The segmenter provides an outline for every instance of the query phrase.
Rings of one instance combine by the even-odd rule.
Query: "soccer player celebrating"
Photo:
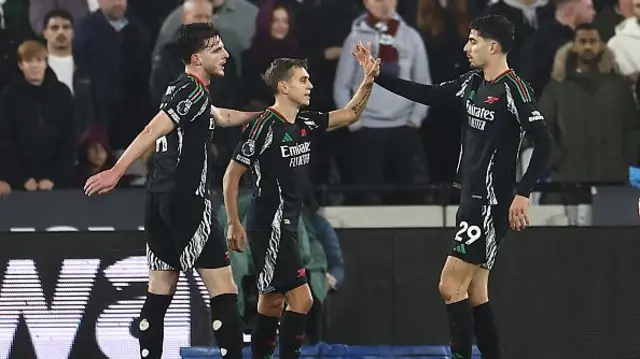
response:
[[[297,228],[304,193],[308,183],[308,168],[311,152],[311,137],[313,132],[322,132],[348,126],[359,119],[371,94],[374,80],[379,71],[379,61],[371,57],[369,46],[365,49],[360,43],[355,46],[354,54],[362,66],[364,77],[361,85],[345,108],[325,113],[301,111],[301,107],[309,105],[312,86],[305,61],[285,58],[275,59],[263,76],[275,94],[275,104],[267,109],[247,127],[225,174],[223,182],[224,200],[228,221],[227,239],[229,248],[240,250],[246,247],[247,235],[238,214],[237,202],[239,179],[250,167],[254,176],[257,188],[247,216],[248,238],[255,267],[258,271],[257,284],[259,292],[257,321],[252,336],[252,357],[262,359],[270,357],[274,351],[279,318],[283,316],[280,334],[280,357],[284,359],[298,358],[306,322],[306,316],[312,305],[312,295],[306,279],[305,269],[301,261],[297,239]],[[287,303],[286,312],[282,315],[285,299]]]
[[[428,105],[453,97],[458,98],[466,108],[468,122],[463,127],[462,147],[458,167],[458,184],[461,188],[461,200],[456,219],[458,227],[451,251],[442,270],[439,289],[446,304],[450,323],[452,358],[470,359],[474,329],[478,346],[484,359],[501,359],[501,353],[497,331],[489,301],[487,284],[490,271],[493,267],[498,249],[509,224],[513,230],[523,230],[529,223],[527,213],[530,193],[547,165],[552,145],[552,140],[543,118],[536,106],[530,86],[521,80],[507,65],[506,56],[514,42],[514,26],[505,18],[495,14],[474,19],[464,50],[471,65],[475,69],[452,81],[433,86],[424,85],[381,75],[374,81],[388,90],[413,101]],[[535,148],[528,168],[520,183],[516,185],[516,167],[520,144],[526,132],[534,142]]]
[[[212,325],[216,339],[224,358],[241,359],[243,343],[241,318],[237,308],[237,287],[233,280],[229,257],[223,232],[213,217],[210,197],[210,176],[207,165],[215,126],[238,126],[248,123],[256,114],[215,108],[211,104],[207,84],[211,76],[224,76],[224,63],[229,56],[220,37],[219,32],[212,24],[196,23],[180,27],[178,42],[186,72],[169,85],[162,99],[159,112],[129,146],[114,167],[88,179],[85,186],[86,195],[103,194],[113,190],[127,168],[155,143],[155,169],[148,183],[145,222],[149,276],[148,292],[139,320],[140,357],[148,359],[160,359],[162,355],[164,318],[175,291],[180,271],[188,271],[195,267],[203,280],[211,297],[210,304]]]

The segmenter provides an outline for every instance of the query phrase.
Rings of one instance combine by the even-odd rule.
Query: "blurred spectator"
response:
[[[16,65],[17,61],[15,55],[18,46],[25,38],[18,33],[7,28],[0,27],[0,89],[5,87],[9,82],[12,77],[18,74],[18,69]]]
[[[632,0],[607,0],[603,5],[603,7],[599,10],[597,12],[594,22],[598,28],[602,40],[606,43],[614,36],[616,27],[625,19],[634,16]]]
[[[547,0],[496,0],[491,3],[485,11],[486,14],[496,14],[503,15],[513,23],[515,27],[515,41],[514,46],[510,51],[508,55],[508,61],[511,67],[519,71],[518,60],[523,46],[526,42],[529,36],[537,30],[540,23],[543,23],[552,19],[554,14],[554,6]]]
[[[417,28],[425,42],[427,52],[432,55],[429,59],[429,65],[433,83],[441,83],[455,78],[470,70],[468,60],[463,50],[468,38],[470,17],[467,0],[449,0],[444,7],[439,0],[417,0],[417,8],[415,12],[415,21]],[[463,108],[455,101],[438,103],[429,108],[428,117],[421,129],[426,154],[430,180],[436,183],[453,181],[459,156],[460,148],[461,124],[466,115]]]
[[[54,10],[64,10],[71,14],[72,22],[78,22],[89,14],[89,5],[87,0],[31,0],[29,6],[29,17],[31,28],[35,34],[42,34],[46,26],[46,15]]]
[[[92,13],[78,24],[73,44],[74,54],[78,70],[90,75],[94,113],[98,123],[107,127],[112,146],[115,150],[125,148],[144,126],[151,114],[148,91],[150,63],[150,40],[147,30],[136,20],[126,16],[127,0],[99,0],[100,10]]]
[[[556,7],[555,18],[540,24],[539,30],[529,37],[521,52],[519,64],[521,76],[528,81],[534,90],[534,94],[538,99],[549,79],[553,65],[555,55],[558,49],[573,39],[573,31],[578,25],[592,22],[595,15],[592,0],[556,0]]]
[[[215,23],[219,30],[227,51],[236,60],[237,70],[241,72],[241,57],[243,52],[250,47],[251,40],[255,32],[255,23],[258,12],[258,8],[254,5],[246,0],[208,0],[213,2],[214,10],[213,23]],[[179,28],[182,22],[182,7],[177,7],[166,19],[161,28],[155,45],[154,54],[164,45],[169,42],[174,41]]]
[[[15,55],[18,47],[22,42],[33,37],[28,21],[27,10],[22,0],[0,0],[0,89],[4,88],[11,80],[15,76],[19,74]]]
[[[152,44],[157,39],[159,31],[163,23],[169,14],[178,7],[182,5],[183,0],[129,0],[129,8],[134,17],[140,21],[149,31]]]
[[[301,52],[309,61],[309,73],[314,87],[312,93],[310,107],[316,110],[326,112],[333,111],[336,107],[333,97],[333,85],[338,62],[342,49],[342,44],[350,32],[353,20],[362,13],[362,0],[304,0],[300,2],[296,0],[286,1],[293,10],[295,22],[295,29],[299,43]],[[348,156],[343,155],[348,152],[349,129],[343,128],[320,136],[312,143],[314,154],[311,160],[311,168],[310,179],[316,185],[325,185],[329,183],[349,183],[348,172],[350,162]]]
[[[629,165],[638,165],[640,145],[640,117],[628,85],[622,76],[615,71],[614,55],[601,40],[595,25],[582,25],[576,29],[574,41],[562,47],[557,53],[551,80],[544,92],[539,104],[540,108],[557,142],[556,152],[552,160],[553,180],[564,182],[626,182]]]
[[[73,95],[74,92],[74,81],[75,65],[72,50],[72,42],[74,33],[73,24],[73,19],[70,13],[65,10],[52,10],[45,15],[43,36],[46,41],[48,56],[47,60],[49,67],[53,70],[59,81],[66,85],[70,90]]]
[[[298,40],[295,32],[293,15],[289,9],[281,5],[276,5],[276,0],[267,0],[260,8],[256,21],[256,32],[250,48],[242,55],[242,69],[243,87],[249,110],[259,110],[272,105],[274,98],[272,91],[263,81],[262,76],[273,60],[283,57],[290,58],[297,58],[301,57]]]
[[[71,94],[68,88],[57,80],[52,72],[47,72],[46,55],[46,48],[38,42],[31,40],[21,44],[18,50],[19,69],[23,72],[12,83],[3,89],[0,96],[0,154],[3,158],[0,162],[4,164],[6,178],[14,188],[32,191],[68,187],[71,181],[75,156],[74,151],[73,107]]]
[[[634,16],[627,19],[617,26],[615,30],[616,34],[609,40],[608,45],[615,54],[616,62],[623,76],[627,76],[633,84],[638,80],[640,73],[640,0],[633,0]]]
[[[91,94],[90,81],[87,75],[78,71],[73,55],[72,43],[74,35],[73,20],[70,13],[65,10],[56,10],[51,11],[45,15],[44,22],[44,30],[43,34],[46,41],[48,56],[47,61],[50,70],[54,72],[58,80],[66,85],[70,90],[74,98],[75,128],[77,135],[80,135],[88,125],[94,122],[94,118]]]
[[[107,132],[105,128],[97,124],[93,124],[86,129],[80,138],[77,150],[77,157],[78,161],[75,171],[74,185],[78,187],[83,187],[89,177],[104,170],[112,167],[116,161],[110,146]],[[131,176],[125,176],[119,183],[119,185],[126,185],[132,180]]]
[[[427,113],[427,107],[402,98],[376,86],[360,121],[350,126],[353,138],[351,150],[354,156],[352,162],[354,184],[365,185],[382,185],[388,177],[385,173],[392,173],[394,182],[410,185],[427,183],[426,161],[419,129]],[[357,41],[371,42],[374,56],[381,58],[381,71],[394,76],[425,84],[431,83],[427,56],[424,44],[418,32],[406,24],[396,12],[397,0],[364,0],[367,13],[354,20],[351,32],[345,41],[340,58],[334,85],[334,98],[338,107],[345,106],[362,81],[363,72],[351,54],[352,49]],[[369,191],[363,199],[368,203],[380,203],[381,197],[374,191]],[[391,167],[392,171],[386,172],[387,167]]]
[[[174,81],[180,74],[184,73],[185,66],[180,57],[180,50],[175,42],[170,42],[162,47],[158,53],[154,56],[151,73],[150,88],[151,102],[155,109],[159,107],[161,98],[170,82]],[[212,76],[208,87],[212,103],[216,106],[228,108],[241,108],[240,91],[240,81],[234,61],[228,60],[225,66],[225,73],[223,77]],[[214,152],[211,157],[214,161],[209,168],[214,172],[214,178],[221,180],[212,182],[221,183],[222,175],[241,136],[241,129],[236,127],[219,127],[214,134]],[[211,21],[213,8],[211,2],[204,0],[187,0],[183,5],[183,24]]]
[[[19,35],[23,39],[33,38],[34,34],[29,23],[29,0],[0,0],[0,27],[4,27]],[[40,0],[30,0],[35,2]]]

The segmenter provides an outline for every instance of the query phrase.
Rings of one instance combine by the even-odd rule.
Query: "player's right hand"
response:
[[[115,188],[119,181],[121,177],[119,173],[112,169],[109,169],[90,177],[86,182],[84,189],[86,195],[90,196],[96,194],[104,194],[109,192]]]
[[[240,223],[231,223],[228,225],[227,236],[227,241],[228,249],[238,252],[243,252],[247,247],[247,235],[245,230]]]

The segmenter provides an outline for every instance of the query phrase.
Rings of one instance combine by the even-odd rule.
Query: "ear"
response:
[[[288,92],[288,85],[286,81],[279,81],[278,84],[278,88],[279,92],[283,94],[287,94]]]
[[[202,62],[200,58],[197,54],[193,54],[191,57],[191,62],[193,65],[200,66],[202,65]]]

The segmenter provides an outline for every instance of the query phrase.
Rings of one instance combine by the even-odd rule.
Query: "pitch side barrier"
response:
[[[640,247],[637,227],[537,227],[518,233],[510,233],[500,253],[491,282],[491,297],[503,338],[505,357],[525,359],[606,358],[639,358],[640,286],[636,285]],[[100,359],[132,358],[138,355],[137,341],[128,327],[143,305],[147,274],[142,232],[138,231],[102,231],[54,232],[37,231],[28,233],[0,232],[0,358],[75,359],[85,358]],[[346,280],[341,290],[332,296],[328,342],[357,346],[443,346],[448,342],[446,312],[437,291],[440,270],[455,232],[454,228],[338,228],[345,263]],[[207,296],[201,280],[192,272],[182,276],[166,319],[165,358],[180,359],[180,348],[213,345],[206,306]]]

